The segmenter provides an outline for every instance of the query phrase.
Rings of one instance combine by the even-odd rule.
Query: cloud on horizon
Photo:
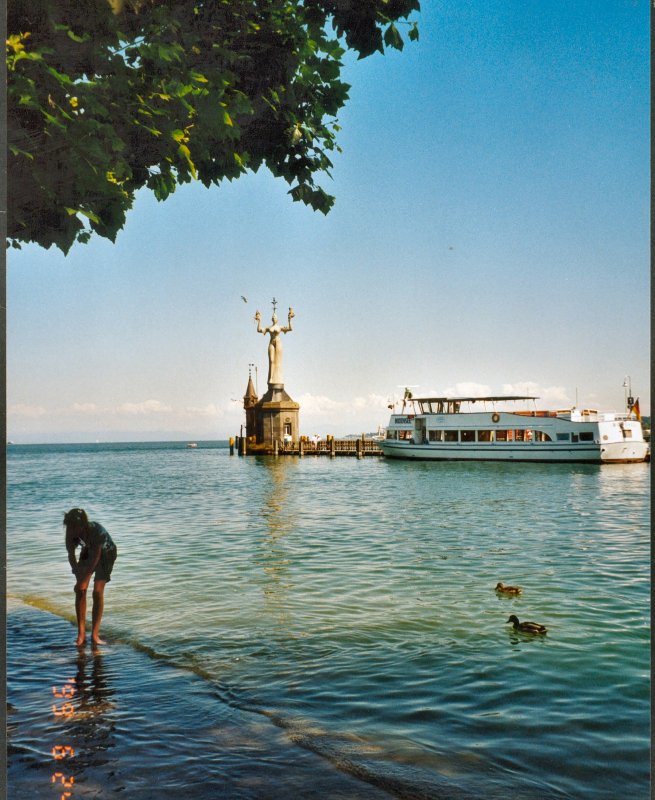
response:
[[[46,416],[49,412],[44,407],[25,404],[14,404],[7,409],[7,416],[13,415],[19,417],[33,418]]]
[[[241,399],[227,398],[222,402],[203,405],[178,407],[162,399],[149,398],[141,401],[127,401],[111,407],[104,407],[92,402],[79,402],[65,408],[48,409],[42,406],[20,403],[9,406],[7,415],[9,438],[46,433],[53,435],[84,431],[110,434],[119,430],[147,434],[152,430],[178,432],[205,438],[224,438],[234,434],[245,420]],[[375,430],[387,424],[390,402],[402,400],[401,393],[394,399],[375,393],[337,400],[331,397],[307,393],[295,398],[300,405],[301,432],[318,431],[338,436]],[[538,408],[569,408],[573,403],[562,386],[542,386],[533,380],[504,385],[499,389],[473,382],[460,382],[445,388],[420,392],[420,395],[481,397],[497,394],[531,395],[539,398],[536,403]],[[584,402],[588,404],[595,398],[586,398]]]

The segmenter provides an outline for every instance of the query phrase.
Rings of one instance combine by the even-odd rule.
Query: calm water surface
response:
[[[155,783],[208,797],[335,797],[486,798],[493,797],[601,799],[649,796],[649,465],[409,464],[369,458],[240,458],[211,443],[191,451],[182,444],[11,446],[8,457],[8,590],[11,597],[42,610],[9,605],[9,699],[14,707],[10,780],[30,797],[54,796],[43,775],[52,765],[49,743],[69,721],[52,718],[50,687],[80,674],[74,719],[79,726],[84,703],[95,709],[78,748],[74,797],[97,797],[100,766],[84,761],[84,753],[99,752],[102,726],[117,726],[102,758],[104,791],[129,791],[130,798],[156,797]],[[106,595],[104,634],[111,641],[104,653],[79,655],[74,647],[72,578],[64,549],[63,512],[77,504],[108,528],[120,552]],[[505,621],[511,613],[549,626],[545,638],[516,634]],[[499,580],[524,586],[519,598],[498,597],[492,589]]]

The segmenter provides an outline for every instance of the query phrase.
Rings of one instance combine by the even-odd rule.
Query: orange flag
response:
[[[630,410],[630,413],[634,413],[636,420],[641,421],[641,417],[639,405],[639,398],[637,398],[633,404]]]

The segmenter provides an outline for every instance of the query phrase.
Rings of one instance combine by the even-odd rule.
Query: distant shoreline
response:
[[[82,447],[150,445],[154,446],[171,445],[186,447],[187,443],[194,442],[200,447],[223,448],[229,447],[229,439],[214,439],[208,440],[190,437],[181,439],[143,440],[138,439],[85,441],[35,442],[7,441],[7,447],[65,447],[69,446]]]

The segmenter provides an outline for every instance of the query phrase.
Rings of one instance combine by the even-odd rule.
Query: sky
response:
[[[268,337],[256,333],[255,310],[269,322],[274,296],[281,322],[294,307],[293,330],[282,338],[285,391],[300,404],[300,433],[338,436],[374,431],[388,421],[389,407],[409,385],[415,395],[535,394],[540,408],[588,407],[624,411],[628,384],[644,413],[650,413],[649,0],[422,0],[419,42],[360,61],[348,57],[343,77],[351,86],[349,102],[339,115],[341,154],[335,154],[333,174],[318,181],[337,201],[327,217],[289,199],[287,183],[263,171],[211,189],[188,183],[162,204],[142,191],[115,243],[96,238],[66,255],[34,246],[8,251],[7,436],[14,443],[225,439],[240,432],[249,369],[261,397],[266,390]]]

